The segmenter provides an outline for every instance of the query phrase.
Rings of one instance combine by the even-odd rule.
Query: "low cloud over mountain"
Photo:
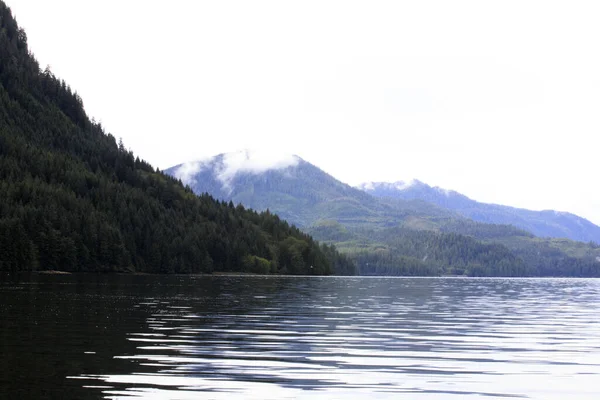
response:
[[[243,150],[241,151],[223,154],[218,157],[184,163],[172,170],[172,175],[182,180],[184,184],[193,185],[195,182],[195,176],[207,168],[211,169],[215,178],[222,183],[224,189],[231,190],[231,181],[240,173],[259,174],[271,170],[278,170],[296,166],[300,160],[296,155],[274,153],[257,150]]]

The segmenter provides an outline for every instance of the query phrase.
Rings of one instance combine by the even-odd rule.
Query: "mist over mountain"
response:
[[[530,232],[540,237],[566,238],[579,241],[600,243],[600,228],[586,219],[570,213],[550,210],[540,211],[535,211],[502,205],[481,203],[471,199],[455,191],[430,186],[417,180],[407,182],[401,181],[392,183],[382,182],[371,182],[360,184],[358,188],[378,198],[392,198],[406,200],[412,200],[419,199],[458,213],[463,216],[479,222],[498,224],[509,224]]]
[[[258,210],[269,210],[296,224],[319,240],[332,243],[355,261],[361,274],[389,275],[442,275],[521,276],[536,275],[575,276],[600,274],[600,250],[593,245],[566,240],[540,239],[529,232],[511,225],[476,222],[455,211],[419,198],[405,199],[388,196],[375,196],[341,182],[317,167],[296,156],[276,157],[270,154],[271,162],[263,160],[257,152],[243,151],[235,153],[223,154],[203,160],[178,165],[168,169],[166,173],[180,179],[198,194],[209,193],[217,198],[236,203]],[[418,181],[403,186],[422,186]]]
[[[259,152],[244,150],[239,152],[222,154],[208,159],[181,164],[167,169],[165,173],[181,180],[197,193],[209,193],[217,198],[232,201],[257,210],[271,210],[296,225],[307,227],[323,220],[334,218],[338,221],[353,226],[367,222],[385,227],[394,226],[400,223],[409,224],[423,218],[432,222],[460,218],[458,214],[419,200],[379,199],[338,180],[312,164],[295,155],[270,158],[279,161],[269,164],[266,160],[258,161],[263,155]]]

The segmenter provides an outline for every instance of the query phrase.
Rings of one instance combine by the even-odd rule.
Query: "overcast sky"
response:
[[[31,49],[43,68],[47,65],[82,96],[87,112],[141,157],[161,168],[212,155],[248,148],[299,155],[350,185],[366,181],[392,181],[415,178],[430,184],[456,190],[475,199],[533,209],[555,209],[577,213],[600,225],[599,151],[600,106],[600,1],[565,1],[294,1],[7,0],[20,25],[26,29]]]

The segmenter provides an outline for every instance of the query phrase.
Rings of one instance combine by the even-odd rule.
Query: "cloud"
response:
[[[195,176],[203,170],[209,168],[213,169],[214,178],[221,182],[225,190],[231,191],[231,183],[235,176],[241,173],[260,174],[270,170],[278,170],[296,166],[301,158],[294,155],[275,152],[271,152],[259,150],[249,150],[245,150],[223,154],[220,160],[215,157],[193,161],[183,164],[174,171],[174,176],[181,180],[185,185],[193,185],[196,181]]]
[[[434,189],[440,193],[448,197],[453,193],[453,191],[448,189],[437,186],[435,186]]]
[[[181,180],[185,185],[191,185],[196,182],[195,175],[201,172],[205,166],[208,160],[195,160],[197,161],[188,162],[183,164],[178,168],[174,171],[173,175],[177,178]]]
[[[391,183],[389,182],[368,182],[360,184],[356,187],[364,191],[370,191],[375,189],[379,187],[389,190],[396,189],[394,190],[402,191],[408,189],[413,186],[421,182],[415,179],[411,179],[407,181],[399,181]]]
[[[375,187],[375,183],[373,182],[366,182],[358,185],[355,187],[357,188],[364,191],[369,191],[374,189]]]
[[[235,176],[241,173],[260,174],[269,170],[278,170],[296,166],[300,158],[294,155],[258,150],[243,150],[241,151],[224,154],[220,165],[215,170],[215,178],[222,182],[224,188],[231,189],[230,185]]]
[[[399,191],[405,190],[417,184],[419,182],[415,179],[410,179],[412,180],[404,181],[399,181],[394,183],[393,186],[396,188],[394,189],[401,190]]]

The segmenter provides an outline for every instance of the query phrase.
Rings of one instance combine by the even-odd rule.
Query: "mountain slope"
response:
[[[19,28],[6,5],[0,0],[0,271],[35,270],[173,272],[245,271],[314,274],[331,274],[333,262],[342,268],[349,266],[330,246],[321,246],[309,236],[271,213],[259,213],[216,200],[208,195],[198,197],[172,178],[154,170],[148,163],[137,158],[86,116],[81,99],[49,71],[40,71],[38,64],[28,51],[26,33]]]
[[[336,207],[349,209],[348,214],[355,209],[368,214],[369,210],[364,205],[369,202],[370,196],[338,181],[297,157],[291,155],[281,169],[261,171],[257,173],[249,168],[242,168],[234,173],[228,174],[229,165],[237,163],[239,156],[242,160],[251,161],[248,152],[222,154],[195,166],[182,164],[166,170],[167,174],[180,178],[197,193],[208,192],[217,198],[231,200],[257,210],[276,209],[281,217],[303,226],[311,225],[324,214],[327,202],[331,199],[337,199]],[[181,169],[196,170],[191,179],[186,179],[186,172]]]
[[[539,237],[567,238],[579,241],[600,243],[600,228],[589,221],[573,214],[549,210],[543,211],[534,211],[501,205],[481,203],[473,200],[457,192],[430,186],[419,181],[390,183],[382,182],[372,182],[361,184],[358,188],[374,196],[381,198],[390,198],[406,200],[423,200],[476,221],[487,223],[512,225],[530,232]]]
[[[298,224],[317,239],[333,243],[357,262],[360,274],[413,275],[456,274],[517,276],[541,274],[541,267],[549,260],[543,254],[550,254],[554,263],[551,271],[543,270],[545,275],[578,275],[584,268],[577,263],[582,260],[592,273],[600,273],[600,264],[594,258],[600,252],[589,246],[584,249],[571,246],[573,242],[549,244],[514,226],[478,223],[453,212],[421,200],[407,200],[375,197],[340,182],[313,165],[295,156],[279,160],[270,166],[260,161],[260,156],[247,151],[220,155],[200,162],[181,164],[165,171],[180,179],[197,193],[207,192],[219,198],[261,210],[269,209]],[[555,253],[538,251],[547,245]]]
[[[255,169],[254,165],[259,164],[263,154],[246,150],[234,153],[222,154],[207,160],[178,165],[165,170],[167,174],[180,179],[196,193],[209,193],[217,198],[242,204],[253,209],[274,211],[286,219],[300,226],[307,227],[328,219],[333,219],[348,226],[362,226],[366,223],[374,226],[385,227],[403,224],[438,226],[446,221],[461,217],[455,213],[419,200],[377,199],[366,193],[341,182],[317,167],[296,156],[286,156],[273,168],[265,168]]]

